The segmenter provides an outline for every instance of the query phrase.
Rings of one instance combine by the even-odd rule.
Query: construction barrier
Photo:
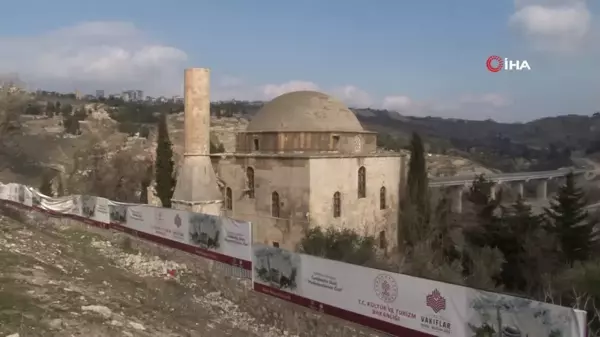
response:
[[[535,301],[529,299],[490,292],[314,257],[252,242],[252,223],[229,218],[144,205],[117,203],[104,198],[80,195],[55,198],[48,197],[27,186],[11,183],[6,185],[0,184],[0,200],[43,211],[56,216],[68,217],[103,228],[121,231],[251,272],[255,291],[288,301],[396,336],[444,336],[455,337],[478,336],[533,337],[585,337],[587,324],[586,311]]]

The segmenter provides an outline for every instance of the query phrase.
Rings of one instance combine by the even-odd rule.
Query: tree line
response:
[[[315,228],[308,230],[299,245],[299,251],[316,256],[393,271],[419,277],[493,291],[506,292],[546,302],[588,310],[589,329],[594,336],[600,333],[600,256],[596,231],[598,218],[586,210],[586,195],[576,184],[574,175],[570,173],[564,177],[564,183],[543,213],[535,214],[523,198],[518,198],[513,204],[505,205],[502,191],[494,192],[494,183],[481,175],[475,179],[466,194],[467,201],[462,214],[452,213],[450,197],[445,193],[435,198],[429,188],[423,142],[419,134],[414,134],[409,147],[411,152],[405,196],[401,202],[397,225],[396,247],[389,256],[382,256],[376,237],[362,235],[351,229]]]

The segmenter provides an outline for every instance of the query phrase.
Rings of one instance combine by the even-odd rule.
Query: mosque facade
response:
[[[402,195],[406,166],[405,156],[395,153],[381,153],[376,150],[376,133],[365,130],[352,111],[339,101],[325,94],[312,91],[298,91],[281,95],[263,106],[250,122],[246,130],[236,135],[236,150],[232,153],[210,154],[211,160],[222,196],[222,214],[238,219],[252,222],[254,240],[288,249],[295,249],[306,229],[317,226],[326,227],[351,228],[361,233],[378,237],[380,248],[386,248],[395,236],[399,199]]]

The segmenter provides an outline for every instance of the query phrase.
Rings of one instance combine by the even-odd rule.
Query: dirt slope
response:
[[[195,273],[185,265],[137,251],[125,235],[108,242],[106,237],[90,231],[79,225],[54,225],[40,222],[35,225],[18,222],[0,215],[0,336],[22,337],[39,336],[47,337],[56,336],[108,337],[119,336],[153,336],[157,337],[194,336],[220,337],[225,336],[293,336],[286,331],[279,331],[272,327],[256,323],[252,316],[218,294],[194,283]],[[1,208],[0,214],[6,214],[11,209]]]

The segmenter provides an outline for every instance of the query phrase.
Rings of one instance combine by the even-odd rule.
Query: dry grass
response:
[[[202,284],[195,272],[183,265],[140,251],[128,236],[119,236],[111,242],[101,235],[87,230],[81,225],[52,225],[43,222],[24,224],[3,216],[0,221],[0,336],[19,333],[21,337],[40,336],[212,336],[280,336],[287,333],[268,326],[257,324],[252,315],[224,298],[208,286]],[[178,270],[174,277],[167,274],[165,268]],[[103,316],[102,310],[108,310],[108,314]]]

